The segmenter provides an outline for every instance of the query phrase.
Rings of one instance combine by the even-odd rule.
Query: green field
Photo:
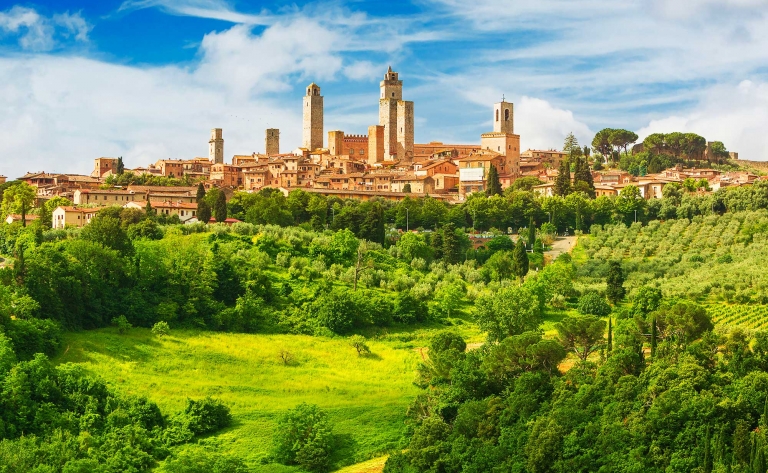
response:
[[[371,357],[359,357],[345,338],[330,338],[293,335],[255,335],[186,331],[173,331],[170,336],[158,338],[145,329],[133,329],[125,335],[118,335],[114,328],[66,334],[62,354],[54,361],[79,363],[124,393],[146,396],[157,403],[167,415],[182,409],[187,398],[216,397],[230,406],[235,420],[234,426],[201,442],[204,447],[243,458],[257,471],[274,472],[298,471],[293,468],[262,462],[269,450],[277,418],[286,410],[302,402],[317,404],[328,413],[339,443],[333,457],[338,467],[368,460],[399,446],[406,408],[419,391],[413,384],[416,366],[422,357],[419,348],[425,346],[434,329],[423,329],[411,332],[387,334],[370,340]],[[278,355],[284,349],[296,359],[286,366]],[[474,327],[467,324],[460,331],[472,340]]]

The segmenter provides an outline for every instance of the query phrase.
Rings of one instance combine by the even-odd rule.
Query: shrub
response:
[[[112,319],[112,325],[116,326],[119,334],[123,334],[132,328],[132,325],[123,314],[119,316]]]
[[[170,332],[170,328],[168,323],[164,321],[160,321],[155,324],[152,328],[151,332],[159,337],[167,336]]]
[[[303,403],[287,412],[279,419],[273,446],[273,455],[276,461],[288,465],[298,465],[307,470],[314,472],[323,472],[329,469],[329,457],[333,447],[332,438],[332,428],[325,413],[316,406]]]
[[[370,349],[366,343],[366,338],[361,335],[355,335],[351,337],[349,342],[352,347],[356,349],[358,356],[362,356],[367,355],[371,353]]]
[[[180,420],[185,424],[190,431],[196,435],[202,435],[215,432],[230,425],[232,420],[229,408],[218,400],[208,397],[198,401],[188,399],[186,407],[184,411],[180,416]]]
[[[611,313],[611,308],[604,297],[595,292],[587,292],[579,298],[578,305],[578,312],[584,315],[606,316]]]

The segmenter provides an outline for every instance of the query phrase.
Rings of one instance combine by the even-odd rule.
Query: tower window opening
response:
[[[496,110],[496,120],[498,123],[499,119],[499,110]]]
[[[509,110],[507,110],[509,109],[505,110],[505,121],[509,121]]]
[[[394,91],[393,93],[392,91],[392,97],[396,96],[395,95]]]

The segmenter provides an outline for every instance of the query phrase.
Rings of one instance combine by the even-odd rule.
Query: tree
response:
[[[574,351],[582,361],[586,361],[589,355],[596,350],[602,344],[605,331],[606,322],[594,316],[578,316],[576,317],[567,317],[555,325],[558,335],[558,339],[565,349]]]
[[[536,239],[536,229],[533,217],[531,217],[529,221],[528,230],[528,241],[529,249],[533,250],[533,247],[535,243]]]
[[[122,157],[118,157],[117,166],[117,170],[116,168],[117,174],[118,176],[123,175],[125,171],[125,167],[124,165],[123,158]]]
[[[613,149],[613,145],[611,144],[610,137],[615,130],[610,128],[606,128],[599,131],[595,136],[592,142],[592,148],[604,156],[606,160],[611,156]]]
[[[638,138],[637,134],[631,131],[622,129],[618,129],[612,131],[609,136],[609,140],[612,145],[618,148],[623,148],[626,154],[628,150],[628,146],[636,142]]]
[[[410,183],[407,183],[403,186],[402,191],[404,193],[410,193],[412,192]]]
[[[36,196],[36,189],[23,181],[18,181],[5,189],[3,194],[2,209],[2,218],[4,218],[9,214],[20,214],[22,226],[26,228],[26,214],[32,209]]]
[[[535,295],[527,286],[507,286],[492,294],[484,294],[477,299],[475,306],[477,322],[481,329],[488,333],[488,341],[493,342],[500,341],[509,336],[520,334],[524,332],[537,329],[541,321],[540,305]]]
[[[715,141],[709,146],[709,150],[712,156],[708,155],[708,159],[712,160],[713,157],[715,161],[720,161],[728,159],[730,155],[723,143],[719,141]]]
[[[461,243],[456,233],[456,228],[452,223],[448,223],[443,226],[441,233],[442,233],[442,251],[443,259],[449,264],[455,264],[460,262],[462,253]]]
[[[350,338],[349,344],[357,351],[358,356],[362,356],[370,354],[371,352],[366,342],[366,338],[361,335],[355,335]]]
[[[608,273],[606,280],[607,286],[606,294],[609,301],[615,305],[623,299],[625,295],[625,288],[623,287],[624,281],[624,277],[620,262],[616,261],[610,261]]]
[[[487,178],[487,182],[486,195],[488,196],[501,195],[502,193],[501,185],[498,172],[495,166],[491,163]]]
[[[665,141],[666,135],[662,133],[654,133],[646,137],[643,142],[643,146],[644,150],[656,155],[662,154],[666,149],[666,145]]]
[[[521,239],[519,239],[513,251],[513,259],[514,263],[513,266],[514,272],[517,277],[522,279],[528,274],[529,268],[529,260],[524,241]]]
[[[570,169],[570,165],[568,160],[565,159],[561,161],[560,166],[558,170],[558,174],[555,180],[553,191],[555,195],[560,196],[565,196],[569,194],[571,190]]]
[[[220,190],[217,197],[214,208],[214,214],[217,222],[224,222],[227,218],[227,208],[226,197],[223,191]]]
[[[332,437],[332,428],[326,414],[315,405],[303,403],[283,414],[279,420],[273,442],[273,455],[278,462],[288,465],[297,465],[311,472],[320,472],[327,471],[333,446]]]
[[[483,361],[483,368],[493,379],[504,385],[508,385],[522,373],[539,371],[550,375],[558,373],[558,366],[566,356],[566,351],[558,341],[543,339],[540,331],[530,331],[506,338],[497,345],[493,346]]]
[[[577,162],[576,170],[574,174],[574,189],[586,192],[591,198],[595,198],[595,189],[593,176],[587,159],[576,158]],[[583,186],[579,185],[583,182]]]
[[[133,254],[134,249],[129,237],[118,219],[110,215],[105,209],[101,211],[81,230],[80,237],[84,240],[86,240],[101,244],[106,248],[118,251],[123,255],[129,255]]]
[[[121,316],[115,317],[112,321],[113,325],[115,325],[118,330],[118,334],[124,334],[133,327],[124,315],[119,315]]]
[[[198,221],[206,224],[210,221],[211,217],[211,209],[209,205],[206,201],[199,201],[198,204],[197,217]]]
[[[153,325],[151,332],[161,338],[169,334],[170,332],[170,328],[168,323],[164,321],[159,321]]]
[[[196,195],[196,201],[198,204],[202,201],[204,200],[206,193],[205,188],[202,182],[198,184]]]
[[[505,279],[508,279],[515,275],[515,263],[511,251],[498,251],[491,256],[483,266],[486,270],[490,272],[491,278],[499,282]]]
[[[585,315],[606,316],[611,313],[611,309],[604,297],[593,291],[584,293],[579,299],[578,304],[578,310],[580,314]]]
[[[581,148],[576,137],[571,133],[569,133],[564,140],[563,151],[568,154],[569,159],[571,159],[575,156],[580,156],[582,152]]]
[[[663,340],[672,340],[680,349],[695,340],[699,338],[706,332],[714,328],[710,317],[704,308],[692,302],[678,302],[674,306],[662,308],[651,314],[652,318],[656,321],[656,326],[658,330],[658,336]]]

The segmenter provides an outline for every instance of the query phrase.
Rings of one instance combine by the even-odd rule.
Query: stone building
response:
[[[509,174],[515,176],[519,175],[520,171],[519,167],[520,157],[520,136],[514,133],[514,123],[513,104],[502,100],[502,102],[494,104],[494,127],[492,132],[481,134],[481,149],[493,151],[505,156],[505,171],[499,170],[500,174]]]
[[[368,127],[368,163],[372,165],[378,163],[384,162],[384,126],[378,125],[373,125]]]
[[[7,177],[2,175],[0,175],[0,184],[3,184],[7,182]]]
[[[273,129],[271,128],[266,130],[265,147],[265,152],[268,156],[280,154],[279,147],[279,129]]]
[[[212,163],[216,164],[220,164],[224,162],[224,147],[223,130],[220,128],[216,128],[211,130],[211,138],[209,141],[209,159]]]
[[[95,164],[94,169],[91,175],[92,177],[99,178],[103,177],[107,173],[117,174],[118,158],[112,158],[102,157],[95,159]]]
[[[384,159],[396,159],[409,162],[413,160],[414,136],[414,102],[402,100],[402,83],[397,74],[389,67],[384,79],[380,84],[379,124],[384,127]]]
[[[323,148],[323,98],[320,87],[316,83],[312,83],[307,87],[303,102],[303,141],[302,147],[310,151]]]

